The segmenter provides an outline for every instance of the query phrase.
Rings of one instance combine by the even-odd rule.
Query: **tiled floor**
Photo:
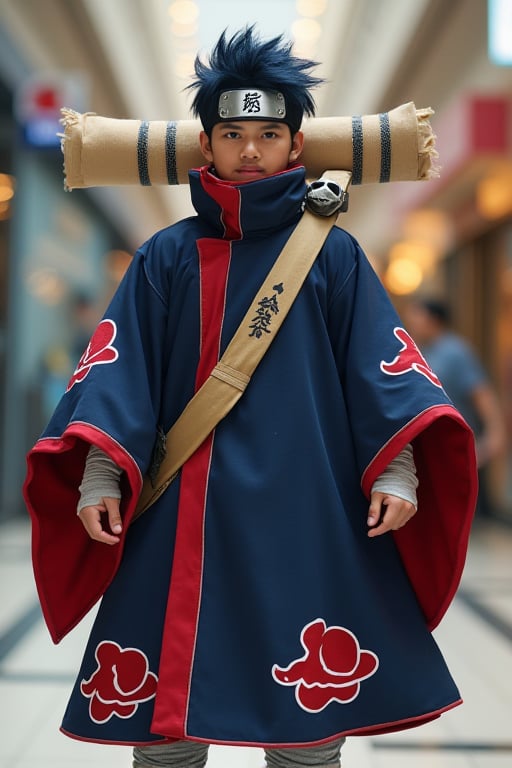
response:
[[[512,530],[501,526],[480,524],[474,528],[468,561],[459,594],[436,635],[466,703],[428,726],[378,738],[349,740],[343,750],[343,768],[508,768],[512,768]],[[123,747],[100,746],[70,740],[59,733],[58,727],[79,660],[90,621],[86,621],[57,647],[52,645],[40,616],[31,574],[28,526],[24,520],[0,526],[0,766],[7,768],[67,768],[72,765],[99,768],[128,768],[131,764],[130,749]],[[263,768],[262,750],[229,747],[211,747],[209,768]]]

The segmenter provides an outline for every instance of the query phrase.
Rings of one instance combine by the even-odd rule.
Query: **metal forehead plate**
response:
[[[272,91],[265,91],[258,89],[237,89],[223,92],[220,96],[218,107],[219,117],[223,119],[260,119],[283,120],[286,115],[286,108],[283,93]]]

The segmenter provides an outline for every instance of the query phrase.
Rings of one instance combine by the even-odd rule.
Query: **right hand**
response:
[[[120,514],[120,499],[111,497],[104,497],[101,504],[83,507],[80,511],[78,515],[88,534],[92,539],[105,544],[112,545],[119,543],[122,530],[122,520]]]

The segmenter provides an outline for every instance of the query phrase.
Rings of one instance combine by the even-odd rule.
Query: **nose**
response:
[[[242,159],[255,159],[259,158],[260,154],[258,148],[256,144],[252,139],[248,139],[244,144],[242,148],[241,155]]]

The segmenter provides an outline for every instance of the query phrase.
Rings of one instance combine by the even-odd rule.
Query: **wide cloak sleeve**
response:
[[[473,433],[444,391],[440,382],[403,326],[382,285],[357,243],[353,239],[354,266],[341,288],[330,297],[330,328],[352,430],[352,438],[363,492],[369,499],[373,482],[407,443],[412,442],[419,483],[417,514],[400,530],[393,533],[402,560],[430,628],[438,624],[452,600],[462,575],[477,492],[477,471]]]
[[[23,491],[32,522],[33,568],[44,616],[54,641],[58,642],[94,605],[114,576],[123,552],[124,536],[132,516],[155,442],[160,406],[163,357],[167,311],[163,294],[148,276],[146,254],[141,251],[137,253],[113,299],[76,368],[48,426],[27,457],[28,469]],[[122,514],[125,526],[121,544],[111,547],[90,539],[76,515],[76,508],[85,460],[90,444],[98,446],[122,468]]]

